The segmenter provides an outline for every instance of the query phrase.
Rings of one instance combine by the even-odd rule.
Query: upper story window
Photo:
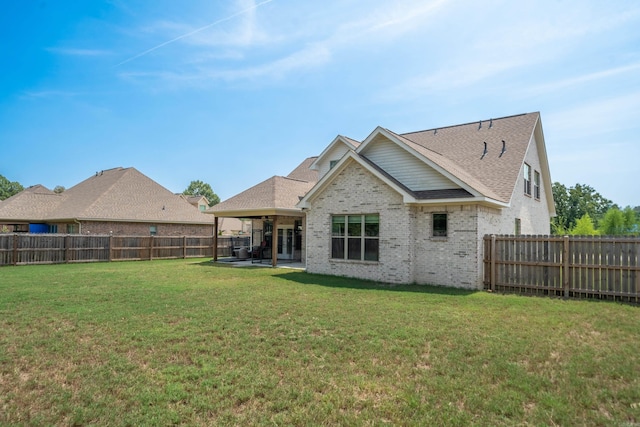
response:
[[[539,200],[540,198],[540,174],[538,171],[534,171],[534,195],[535,199]]]
[[[432,237],[447,237],[447,213],[434,213],[432,217]]]
[[[338,160],[330,160],[329,167],[330,165],[330,169],[331,169],[340,161]]]
[[[367,215],[332,215],[331,258],[336,259],[342,259],[368,261],[378,261],[379,245],[379,214],[369,214]]]
[[[524,193],[527,195],[531,196],[531,166],[526,163],[524,163],[523,173],[524,181]]]

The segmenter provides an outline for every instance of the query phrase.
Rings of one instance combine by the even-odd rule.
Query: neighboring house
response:
[[[246,235],[251,232],[251,221],[247,220],[243,220],[236,218],[220,218],[218,225],[218,234],[222,236],[241,236]],[[208,199],[204,196],[180,195],[201,212],[205,212],[210,207]]]
[[[101,171],[58,195],[41,185],[32,186],[4,201],[0,207],[0,224],[5,224],[10,231],[21,232],[82,234],[144,235],[173,236],[185,235],[202,236],[213,235],[213,218],[202,213],[184,198],[174,194],[134,168],[120,168]]]
[[[180,195],[192,205],[197,208],[200,212],[204,212],[205,211],[210,207],[208,199],[204,196],[198,196],[200,195],[194,196],[190,195],[178,194]]]
[[[280,214],[297,220],[300,225],[301,256],[309,272],[354,277],[390,283],[434,284],[477,289],[482,287],[483,250],[482,239],[485,234],[550,234],[550,219],[555,213],[545,142],[539,112],[402,134],[378,127],[362,143],[339,135],[307,168],[318,172],[319,182],[305,181],[308,187],[287,185],[288,189],[302,198],[294,205],[293,195],[280,210],[260,210],[261,203],[253,203],[246,193],[258,193],[260,186],[269,191],[267,184],[289,178],[274,177],[229,200],[229,214],[256,218],[252,212],[263,216],[266,229],[269,218],[281,223]],[[287,243],[288,231],[279,225],[276,235],[279,248]],[[224,215],[225,207],[222,203],[215,215]]]

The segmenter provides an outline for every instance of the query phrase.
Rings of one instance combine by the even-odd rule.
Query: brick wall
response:
[[[143,223],[82,221],[81,222],[79,231],[77,223],[75,226],[76,232],[83,234],[108,235],[141,235],[143,236],[150,235],[150,226],[156,226],[157,236],[209,236],[213,235],[213,225],[181,224]],[[67,233],[67,223],[63,224],[58,224],[58,233]]]
[[[313,200],[307,214],[307,249],[306,266],[308,272],[362,278],[388,283],[407,283],[430,284],[477,289],[482,287],[482,248],[479,223],[479,215],[485,223],[500,222],[500,211],[471,205],[429,206],[409,206],[404,204],[401,195],[353,161]],[[376,213],[380,216],[379,262],[340,260],[331,259],[331,215],[336,214],[362,214]],[[432,231],[433,213],[447,213],[447,237],[434,237]]]
[[[307,215],[307,249],[306,266],[308,272],[361,278],[390,283],[409,283],[413,280],[411,263],[413,250],[411,240],[411,223],[410,208],[404,204],[400,195],[366,170],[353,161],[347,168],[342,171],[316,199],[312,201],[312,206]],[[379,214],[380,221],[379,242],[379,261],[353,261],[331,259],[331,214]]]

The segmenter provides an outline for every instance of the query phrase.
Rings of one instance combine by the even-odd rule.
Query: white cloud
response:
[[[54,47],[45,49],[48,51],[57,54],[73,56],[99,56],[110,55],[113,53],[109,50],[93,49],[71,48]]]

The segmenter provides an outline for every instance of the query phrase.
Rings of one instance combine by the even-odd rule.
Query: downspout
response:
[[[82,228],[81,228],[82,226],[81,222],[76,219],[74,219],[74,222],[78,224],[78,234],[82,234]]]

